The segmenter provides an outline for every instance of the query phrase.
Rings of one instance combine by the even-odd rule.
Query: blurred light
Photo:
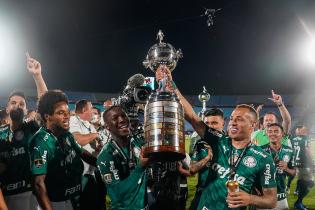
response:
[[[18,61],[21,56],[19,55],[24,54],[25,48],[23,47],[22,34],[18,27],[11,18],[7,17],[3,17],[3,16],[4,15],[0,16],[0,68],[1,80],[7,79],[8,78],[12,76],[19,66],[20,66]]]
[[[315,40],[306,40],[302,45],[300,52],[301,59],[303,63],[307,68],[307,66],[311,67],[315,67]]]
[[[310,69],[315,69],[315,38],[311,30],[301,18],[299,18],[299,20],[302,26],[308,37],[308,38],[302,45],[300,53],[302,61],[306,67],[310,67]]]

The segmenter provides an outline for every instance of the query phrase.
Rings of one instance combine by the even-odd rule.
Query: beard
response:
[[[60,124],[54,123],[56,124],[52,124],[52,126],[51,130],[52,130],[54,134],[59,134],[60,135],[65,133],[68,132],[69,129],[66,129],[59,125]]]
[[[11,110],[9,114],[12,121],[17,122],[23,122],[24,116],[24,110],[20,108],[16,108],[16,109]]]

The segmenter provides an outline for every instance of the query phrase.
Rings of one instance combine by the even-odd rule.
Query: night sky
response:
[[[315,26],[315,1],[309,0],[195,0],[188,1],[166,0],[61,0],[48,1],[30,0],[0,0],[0,27],[7,24],[13,27],[17,48],[12,64],[8,64],[7,59],[0,59],[1,71],[6,72],[0,80],[2,87],[13,89],[17,87],[34,88],[31,77],[26,74],[24,55],[26,51],[41,61],[45,78],[49,87],[75,91],[114,93],[120,92],[130,76],[139,72],[150,77],[154,74],[143,67],[142,62],[151,46],[156,43],[156,33],[160,28],[164,33],[166,42],[171,43],[176,49],[181,48],[184,54],[173,74],[178,87],[186,94],[199,94],[204,84],[213,95],[256,94],[269,94],[271,88],[282,94],[300,93],[306,85],[315,75],[314,70],[301,59],[300,47],[309,37],[302,25],[300,19],[312,30]],[[219,9],[214,18],[214,26],[207,27],[207,17],[203,16],[205,8]],[[0,57],[5,45],[0,33]]]

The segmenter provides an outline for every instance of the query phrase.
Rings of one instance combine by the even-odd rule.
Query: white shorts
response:
[[[256,208],[256,210],[289,210],[288,201],[287,203],[287,198],[277,201],[277,203],[276,208],[270,209],[264,209]]]
[[[38,204],[36,198],[32,193],[31,191],[27,191],[29,192],[20,193],[15,195],[5,196],[4,197],[6,203],[9,210],[22,210],[20,209],[27,210],[33,210],[37,209]]]

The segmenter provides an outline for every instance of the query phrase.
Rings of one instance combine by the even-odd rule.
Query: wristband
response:
[[[279,107],[283,106],[282,102],[281,104],[277,105]]]

